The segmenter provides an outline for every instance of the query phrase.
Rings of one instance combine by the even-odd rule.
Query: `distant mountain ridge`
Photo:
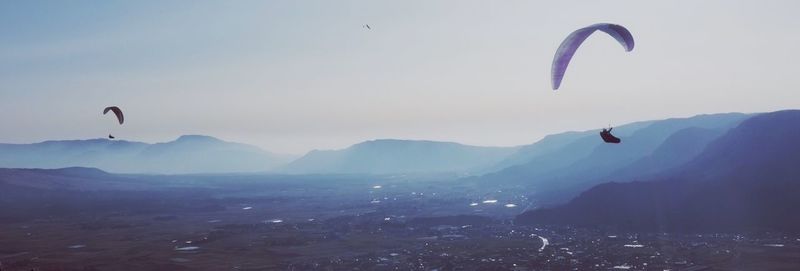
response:
[[[536,191],[539,199],[549,202],[561,202],[569,199],[589,187],[612,180],[621,172],[631,179],[646,174],[654,174],[670,167],[670,163],[660,163],[665,160],[685,161],[694,157],[714,136],[718,136],[751,116],[739,113],[725,113],[721,114],[702,115],[686,118],[678,118],[634,123],[617,127],[613,130],[622,138],[622,144],[604,144],[595,130],[576,134],[565,134],[573,140],[564,140],[560,145],[552,146],[545,152],[541,152],[535,155],[527,154],[533,158],[526,163],[515,165],[471,180],[486,186],[501,184]],[[632,166],[638,163],[643,164],[647,163],[642,159],[662,159],[655,164],[651,162],[649,168]],[[676,144],[667,140],[692,140],[691,144]],[[683,133],[697,133],[688,135],[690,139],[672,138]],[[702,135],[704,130],[711,134],[700,137],[690,137]],[[661,158],[653,157],[654,153],[665,156]],[[554,142],[556,138],[549,138],[550,142]],[[532,149],[524,147],[520,150]]]
[[[517,151],[499,163],[492,167],[493,171],[502,170],[511,167],[530,163],[532,160],[551,159],[550,155],[557,155],[568,147],[581,145],[578,149],[582,150],[594,148],[588,145],[595,146],[603,145],[597,139],[599,128],[585,131],[572,131],[549,135],[534,143],[527,145],[520,146]],[[627,137],[634,132],[651,124],[656,121],[641,121],[622,125],[618,127],[614,134],[623,137]]]
[[[459,143],[415,140],[380,139],[359,143],[342,150],[312,151],[284,167],[280,171],[291,173],[312,174],[350,174],[354,173],[377,174],[457,172],[462,173],[472,173],[477,172],[500,161],[515,151],[515,147],[484,147],[464,145]]]
[[[800,205],[800,172],[800,110],[787,110],[760,114],[745,120],[741,124],[713,140],[697,155],[681,165],[662,172],[651,182],[609,183],[597,185],[566,204],[555,208],[530,211],[518,216],[518,223],[545,224],[602,225],[613,227],[667,231],[708,231],[754,229],[774,229],[796,231],[800,228],[800,219],[796,215],[796,207]]]
[[[43,168],[92,167],[111,172],[124,173],[148,173],[171,174],[240,172],[259,172],[269,170],[289,162],[292,157],[270,153],[252,145],[224,141],[210,136],[192,135],[184,135],[173,141],[153,144],[120,140],[99,139],[46,141],[32,144],[0,144],[0,167],[11,168]]]
[[[710,140],[706,138],[692,137],[696,144],[676,144],[668,139],[674,139],[675,135],[685,132],[689,129],[721,129],[720,134],[735,126],[748,117],[747,115],[735,113],[724,114],[702,115],[686,118],[675,118],[657,121],[653,122],[647,126],[633,132],[630,136],[626,137],[624,144],[601,144],[594,149],[590,155],[571,165],[569,170],[557,175],[564,182],[566,178],[569,182],[579,183],[590,183],[595,180],[615,178],[614,172],[631,166],[641,160],[651,156],[661,147],[671,149],[671,153],[663,152],[663,154],[671,156],[663,158],[667,160],[676,159],[679,153],[688,156],[679,159],[689,159],[698,153],[697,148],[703,149]]]
[[[607,181],[609,176],[625,176],[635,179],[647,174],[655,174],[694,157],[709,141],[750,116],[742,113],[727,113],[637,122],[615,127],[614,133],[623,139],[623,143],[618,145],[603,144],[595,130],[568,132],[547,136],[533,144],[517,147],[479,147],[450,142],[414,140],[381,139],[362,142],[340,150],[314,150],[294,161],[286,156],[276,155],[246,144],[227,142],[209,136],[187,135],[170,142],[151,144],[121,140],[111,141],[105,139],[50,141],[33,144],[0,144],[0,167],[29,168],[96,167],[110,172],[131,173],[166,173],[170,174],[268,171],[293,174],[359,174],[452,173],[482,177],[469,179],[488,185],[501,184],[544,191],[564,190],[567,197],[593,185]],[[667,140],[676,141],[664,145]]]

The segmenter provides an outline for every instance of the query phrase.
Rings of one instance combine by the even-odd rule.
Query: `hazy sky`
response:
[[[300,153],[313,149],[341,148],[360,141],[378,138],[429,139],[480,145],[515,145],[532,143],[546,134],[568,130],[580,130],[639,120],[733,111],[756,112],[800,107],[800,30],[799,1],[333,1],[25,1],[0,1],[0,142],[34,142],[50,139],[98,138],[111,132],[123,139],[152,142],[171,140],[183,134],[204,134],[256,145],[275,152]],[[597,34],[589,38],[574,58],[558,93],[550,90],[549,71],[555,48],[572,30],[598,22],[625,24],[637,40],[635,50],[627,54],[611,37]],[[112,117],[99,114],[105,105],[119,105],[126,113],[126,125],[118,127]]]

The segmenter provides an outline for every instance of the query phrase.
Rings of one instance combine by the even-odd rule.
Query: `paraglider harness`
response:
[[[616,137],[611,134],[611,129],[612,131],[613,127],[609,127],[608,129],[603,128],[603,129],[600,133],[601,137],[605,143],[610,143],[617,144],[621,142],[621,139],[620,139]]]

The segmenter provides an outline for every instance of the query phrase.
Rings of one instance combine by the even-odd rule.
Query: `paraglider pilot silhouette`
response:
[[[621,139],[620,139],[616,137],[611,134],[611,129],[612,131],[613,127],[609,127],[608,129],[603,128],[603,129],[600,133],[601,137],[605,143],[611,143],[616,144],[621,142]]]

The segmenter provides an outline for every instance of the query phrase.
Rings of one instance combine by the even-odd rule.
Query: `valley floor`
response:
[[[554,226],[521,226],[512,224],[512,218],[534,203],[524,195],[511,191],[485,191],[444,181],[406,181],[395,177],[365,178],[350,181],[312,180],[287,180],[283,177],[232,178],[213,176],[207,180],[159,179],[148,193],[112,191],[92,193],[73,191],[4,194],[5,200],[0,216],[0,258],[3,270],[380,270],[762,270],[800,270],[800,236],[777,233],[718,234],[649,234]]]
[[[800,267],[800,238],[777,234],[751,235],[713,234],[696,235],[615,233],[565,227],[532,227],[514,226],[500,222],[478,225],[416,227],[409,223],[386,221],[376,214],[319,221],[277,220],[260,221],[238,210],[230,212],[201,213],[177,216],[136,216],[96,218],[44,219],[23,223],[8,223],[0,225],[0,258],[4,270],[421,270],[622,270],[796,270]]]

